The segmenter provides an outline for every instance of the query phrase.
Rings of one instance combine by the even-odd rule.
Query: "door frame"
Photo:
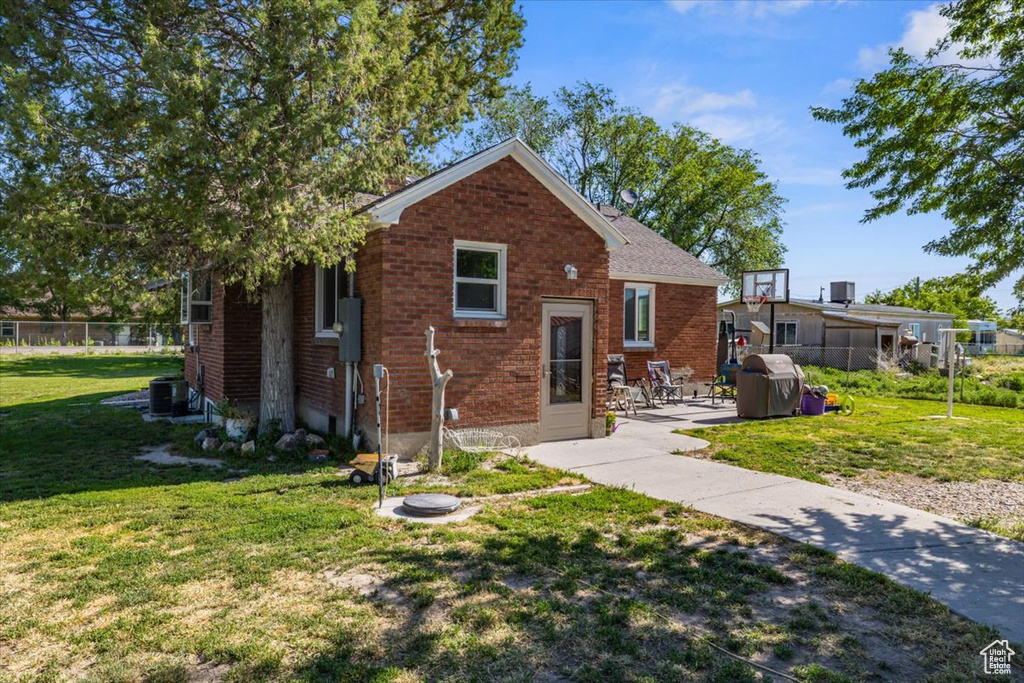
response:
[[[593,418],[594,370],[594,346],[596,342],[596,306],[592,299],[552,298],[541,298],[541,345],[539,363],[539,409],[538,422],[541,441],[554,441],[590,437]],[[584,420],[579,433],[566,436],[550,436],[546,434],[545,415],[549,390],[547,366],[550,347],[550,326],[548,321],[551,309],[559,306],[574,307],[574,312],[583,314],[583,337],[581,341],[582,368],[581,373],[583,380],[582,400]]]

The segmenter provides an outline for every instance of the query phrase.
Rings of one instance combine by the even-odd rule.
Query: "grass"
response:
[[[889,371],[859,370],[847,374],[845,370],[807,365],[804,369],[810,384],[825,384],[838,393],[849,393],[860,396],[887,397],[933,400],[946,400],[948,389],[948,380],[933,369],[919,374],[901,375]],[[963,376],[955,378],[954,401],[960,403],[1024,409],[1024,359],[1008,358],[1002,359],[982,357],[974,360],[972,366]]]
[[[1015,409],[957,405],[954,414],[964,420],[930,420],[930,416],[945,415],[945,404],[932,401],[858,397],[854,414],[847,417],[832,414],[783,420],[751,421],[725,427],[690,429],[682,433],[711,441],[710,457],[749,469],[775,473],[827,484],[824,473],[854,477],[865,472],[902,473],[943,481],[972,481],[980,479],[1024,480],[1024,412]]]
[[[680,432],[707,440],[711,445],[698,455],[750,469],[799,478],[822,484],[832,484],[827,475],[866,479],[899,475],[910,475],[940,482],[992,480],[1024,482],[1024,410],[972,405],[955,405],[954,414],[961,420],[928,419],[946,412],[945,402],[857,396],[855,414],[747,422],[727,426],[686,430]],[[964,518],[965,523],[1024,542],[1024,526],[1017,517],[976,519]],[[897,498],[899,502],[920,508],[920,503]]]
[[[136,388],[181,361],[166,357],[47,357],[1,361],[0,370],[0,549],[0,681],[186,681],[193,679],[236,681],[578,681],[760,681],[757,669],[722,652],[775,668],[806,681],[886,680],[894,677],[925,681],[982,680],[975,653],[996,634],[965,620],[923,595],[809,547],[628,491],[598,486],[580,494],[515,494],[582,480],[529,462],[484,463],[480,457],[451,456],[444,476],[398,480],[391,493],[437,490],[472,496],[514,494],[479,500],[483,512],[458,526],[414,525],[373,515],[374,487],[353,487],[335,466],[313,466],[299,459],[227,458],[228,468],[152,467],[131,458],[148,444],[171,443],[183,454],[195,454],[194,429],[142,421],[135,412],[98,406],[98,398]]]

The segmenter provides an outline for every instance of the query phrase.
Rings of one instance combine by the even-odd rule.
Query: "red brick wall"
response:
[[[647,376],[646,361],[651,360],[668,360],[674,373],[687,365],[694,370],[692,381],[710,381],[715,373],[716,343],[717,289],[713,287],[656,283],[655,288],[655,347],[651,349],[625,348],[623,343],[624,281],[611,280],[609,294],[609,353],[622,353],[626,356],[627,371],[631,379]]]
[[[316,291],[315,266],[310,265],[296,268],[293,281],[294,293],[294,336],[293,340],[297,404],[306,406],[323,413],[340,419],[342,413],[344,385],[344,365],[338,361],[338,350],[337,341],[333,339],[317,339],[315,335]],[[334,368],[336,376],[332,379],[327,377],[327,368]]]
[[[608,254],[603,240],[514,160],[506,158],[406,209],[399,224],[375,233],[357,259],[358,288],[364,298],[364,358],[360,372],[368,387],[372,384],[371,364],[382,361],[391,372],[391,433],[427,432],[430,425],[431,385],[426,361],[424,332],[429,325],[435,326],[440,368],[453,370],[445,403],[460,410],[460,426],[536,423],[539,419],[542,296],[593,300],[595,311],[594,359],[595,375],[603,378],[608,340]],[[496,327],[492,321],[458,320],[453,317],[453,260],[455,239],[507,244],[507,323]],[[598,418],[604,411],[604,381],[594,382],[593,415]],[[368,403],[362,407],[360,421],[366,428],[372,421],[373,407]],[[579,270],[579,279],[567,281],[563,266],[572,262]],[[374,302],[371,279],[380,285],[380,304]],[[374,277],[379,264],[381,277]]]
[[[261,311],[259,305],[250,303],[239,286],[222,287],[216,281],[213,290],[213,323],[193,325],[194,339],[199,346],[185,349],[185,375],[193,389],[197,387],[197,367],[200,362],[204,368],[204,392],[206,397],[215,401],[227,397],[234,401],[252,402],[259,400]]]

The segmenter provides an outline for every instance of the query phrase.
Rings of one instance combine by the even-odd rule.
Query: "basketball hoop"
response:
[[[752,314],[756,314],[760,308],[767,300],[767,296],[761,295],[751,295],[749,296],[743,296],[743,302],[747,307],[748,311]]]

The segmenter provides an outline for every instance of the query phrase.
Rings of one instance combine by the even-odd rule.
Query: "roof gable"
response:
[[[399,222],[404,209],[507,157],[514,159],[528,172],[593,230],[603,238],[607,247],[613,250],[628,243],[626,237],[602,216],[600,212],[572,187],[544,160],[518,138],[513,138],[464,159],[413,183],[398,191],[373,202],[366,207],[374,222],[380,225],[393,225]]]

